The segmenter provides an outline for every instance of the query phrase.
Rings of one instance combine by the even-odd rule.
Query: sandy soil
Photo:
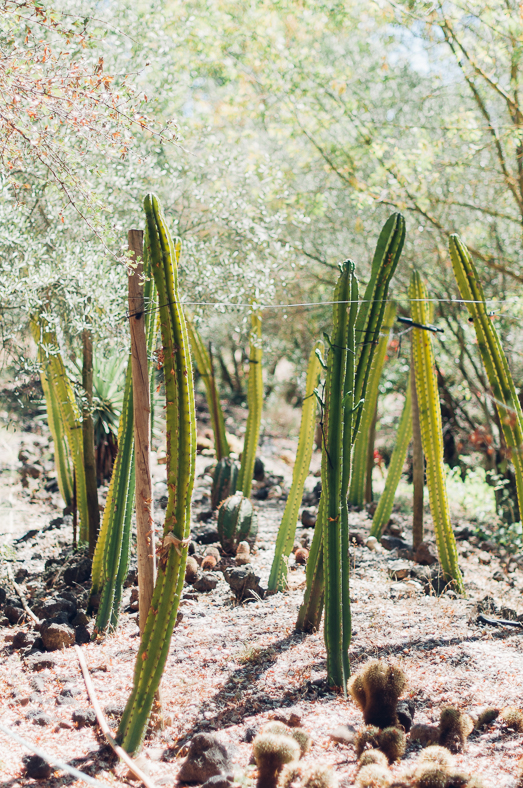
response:
[[[254,602],[237,603],[223,578],[213,592],[195,594],[189,586],[182,604],[183,620],[175,629],[162,685],[164,709],[169,725],[148,735],[142,756],[156,785],[174,785],[190,739],[196,732],[212,731],[231,748],[239,785],[253,785],[256,771],[250,763],[252,747],[245,738],[272,716],[296,713],[314,741],[306,761],[325,761],[334,767],[342,785],[352,785],[357,769],[353,746],[333,743],[329,735],[340,723],[360,727],[363,717],[354,703],[326,687],[325,650],[321,633],[304,635],[293,630],[304,587],[304,568],[290,571],[290,592]],[[365,545],[353,546],[351,590],[354,634],[349,656],[354,670],[372,658],[396,659],[409,677],[408,694],[416,703],[415,722],[436,723],[442,706],[452,704],[472,714],[487,706],[523,705],[522,629],[477,625],[477,602],[489,595],[501,606],[523,614],[521,570],[506,573],[506,559],[480,549],[469,541],[458,543],[468,597],[428,594],[416,579],[394,580],[390,576],[398,557],[395,551],[370,551]],[[95,776],[104,785],[127,785],[126,768],[116,763],[93,727],[77,728],[71,719],[74,710],[90,708],[74,649],[53,652],[55,666],[33,673],[22,653],[12,648],[13,635],[30,624],[0,627],[0,722],[42,749]],[[30,573],[20,581],[28,596],[42,577],[46,559],[66,560],[71,553],[71,523],[43,532],[43,528],[62,511],[59,496],[42,490],[46,472],[52,476],[52,461],[46,436],[3,431],[0,437],[1,452],[0,497],[1,583],[12,597],[5,564]],[[102,707],[123,706],[129,693],[138,643],[136,613],[123,611],[117,633],[83,647]],[[486,786],[505,788],[515,785],[516,759],[522,755],[523,738],[495,722],[481,734],[474,733],[457,761],[460,766],[482,776]],[[284,500],[258,501],[259,533],[253,562],[263,586],[267,581]],[[22,758],[28,752],[0,732],[0,788],[12,788],[36,784],[24,776]],[[292,441],[266,441],[262,453],[268,471],[284,476],[283,485],[289,484]],[[42,457],[43,478],[28,480],[29,487],[22,488],[18,457],[22,440],[28,453]],[[209,505],[210,477],[204,473],[210,459],[199,455],[193,519]],[[38,785],[84,785],[58,771]],[[420,745],[412,743],[394,771],[397,775],[415,760]],[[366,513],[351,513],[351,527],[368,534],[370,520]],[[155,466],[156,498],[164,493],[162,477],[164,466]],[[33,723],[35,711],[43,711],[50,718],[42,727]],[[59,706],[63,686],[71,688],[72,702]],[[397,515],[397,519],[409,539],[409,518]],[[311,537],[313,530],[298,528],[297,539]],[[25,542],[14,542],[32,528],[37,533]],[[318,479],[310,475],[306,486],[311,490]],[[313,470],[319,467],[318,454],[314,455]],[[162,512],[158,507],[156,513],[160,525]],[[129,588],[123,603],[129,605]]]

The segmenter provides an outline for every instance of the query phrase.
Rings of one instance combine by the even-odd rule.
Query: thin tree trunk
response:
[[[369,432],[368,445],[366,461],[366,469],[365,490],[364,495],[366,504],[372,503],[373,497],[372,477],[374,466],[374,453],[376,429],[377,417],[378,411],[377,401]]]
[[[151,413],[149,374],[145,327],[145,310],[142,279],[143,267],[142,262],[138,262],[133,276],[128,278],[128,288],[130,323],[132,376],[133,386],[133,406],[136,484],[135,491],[137,538],[139,600],[139,623],[141,632],[143,632],[152,597],[156,573],[153,517],[152,484],[150,461]],[[128,246],[134,258],[143,258],[143,232],[139,230],[130,230],[128,234]]]
[[[424,460],[421,437],[418,400],[417,395],[414,371],[414,363],[412,343],[411,344],[411,384],[412,402],[413,462],[413,549],[416,550],[423,540],[424,536],[423,519],[424,469]]]
[[[92,335],[90,329],[86,328],[83,332],[83,360],[82,379],[85,401],[82,424],[84,465],[87,501],[89,544],[89,555],[93,556],[99,529],[100,519],[97,486],[97,480],[94,435],[94,423],[92,415],[93,393],[93,354]]]

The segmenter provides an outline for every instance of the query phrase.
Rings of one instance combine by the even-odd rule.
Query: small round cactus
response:
[[[218,512],[218,533],[223,550],[227,553],[234,554],[240,541],[246,541],[251,547],[254,542],[257,532],[257,516],[250,502],[240,491],[221,502]]]
[[[258,770],[257,788],[277,788],[279,774],[285,764],[299,760],[300,748],[297,742],[289,736],[270,733],[262,733],[255,738],[253,744],[253,754]]]
[[[235,492],[239,469],[238,464],[234,460],[229,457],[224,457],[216,464],[213,474],[213,480],[211,492],[211,503],[212,509],[217,509],[223,500],[224,500]]]

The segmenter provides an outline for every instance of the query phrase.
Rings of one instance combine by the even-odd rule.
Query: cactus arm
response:
[[[135,477],[136,468],[134,460],[134,450],[131,459],[131,471],[128,486],[128,491],[123,521],[122,542],[116,578],[114,585],[114,593],[112,603],[112,608],[108,628],[111,631],[116,630],[119,618],[120,609],[123,586],[128,574],[131,543],[131,528],[132,514],[134,509]]]
[[[31,321],[31,328],[38,351],[38,360],[40,368],[40,378],[46,404],[48,424],[53,440],[55,465],[59,489],[66,506],[71,506],[73,498],[73,483],[69,449],[60,413],[59,405],[55,395],[55,389],[49,383],[46,359],[40,341],[40,324],[34,317]]]
[[[384,490],[379,500],[373,519],[370,535],[379,539],[390,518],[392,512],[396,491],[400,480],[408,449],[412,436],[412,425],[411,404],[412,400],[410,379],[410,375],[407,388],[405,401],[396,437],[394,449],[389,466]]]
[[[429,332],[418,328],[413,328],[414,368],[418,398],[423,451],[426,458],[426,476],[431,510],[440,560],[443,571],[448,580],[453,582],[458,592],[463,593],[463,582],[458,563],[457,549],[451,523],[446,487],[443,459],[443,444],[441,414],[431,336]],[[412,317],[415,322],[426,325],[429,321],[429,308],[427,291],[418,272],[414,270],[409,289]]]
[[[133,753],[140,746],[166,661],[183,585],[190,529],[190,503],[193,484],[196,448],[196,432],[192,366],[186,324],[177,289],[177,268],[179,248],[173,246],[157,197],[147,194],[144,203],[151,253],[152,269],[159,296],[161,333],[164,357],[166,404],[167,452],[167,479],[169,494],[162,543],[160,550],[157,578],[135,665],[133,688],[119,726],[118,737],[126,751]]]
[[[365,485],[370,432],[378,398],[379,383],[385,361],[390,332],[395,319],[396,311],[396,305],[390,301],[386,306],[379,344],[374,356],[371,371],[368,378],[365,398],[359,426],[359,431],[355,439],[353,453],[353,465],[349,495],[349,502],[355,505],[363,506],[365,501]]]
[[[126,514],[129,508],[129,496],[134,497],[134,487],[131,483],[133,467],[133,452],[134,442],[132,416],[133,408],[132,379],[131,363],[129,358],[126,374],[123,401],[118,430],[118,449],[113,468],[100,530],[93,558],[90,598],[101,593],[101,597],[96,620],[95,633],[103,632],[109,624],[112,612],[122,551],[128,549],[124,544]],[[90,601],[88,609],[94,607]]]
[[[305,393],[303,404],[297,452],[291,488],[277,536],[275,552],[268,584],[268,592],[284,591],[287,586],[287,561],[290,555],[294,541],[299,510],[301,503],[305,481],[309,471],[313,447],[316,417],[316,400],[314,391],[318,384],[321,368],[319,355],[324,347],[323,342],[317,341],[309,357]]]
[[[200,374],[203,380],[206,392],[206,397],[213,427],[216,456],[218,461],[230,455],[230,449],[226,437],[225,422],[223,412],[218,394],[214,372],[210,355],[205,346],[187,311],[185,313],[188,333],[194,358]]]
[[[381,231],[372,263],[371,275],[358,316],[355,329],[356,344],[358,349],[357,356],[355,391],[354,402],[359,402],[364,396],[372,365],[372,360],[380,331],[386,304],[390,282],[398,264],[405,240],[405,221],[401,213],[394,213],[388,219]],[[355,420],[355,434],[358,431],[361,411]]]
[[[523,521],[523,414],[508,363],[495,327],[487,312],[483,290],[479,281],[476,270],[467,248],[456,234],[450,237],[450,253],[455,275],[462,298],[468,302],[467,307],[472,318],[482,360],[494,397],[506,443],[510,450],[515,473],[520,516]]]
[[[325,499],[322,522],[317,522],[316,528],[321,527],[323,531],[323,544],[325,599],[324,637],[327,653],[327,676],[329,684],[343,688],[348,678],[343,650],[343,630],[345,619],[343,608],[342,524],[341,517],[342,482],[344,463],[344,434],[345,410],[343,405],[347,364],[347,356],[349,337],[349,325],[346,302],[351,300],[354,264],[349,260],[342,264],[341,272],[334,294],[332,339],[328,356],[325,388],[324,441],[322,460],[322,495]],[[351,403],[347,402],[346,407],[351,409]]]
[[[262,322],[260,312],[254,309],[251,316],[252,326],[250,337],[250,345],[248,389],[247,403],[248,407],[248,415],[241,462],[237,485],[237,489],[242,491],[245,497],[249,498],[252,485],[252,481],[262,415],[263,400],[262,355],[261,332]]]

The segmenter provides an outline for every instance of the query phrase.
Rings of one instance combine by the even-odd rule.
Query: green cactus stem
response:
[[[287,562],[292,550],[305,481],[309,471],[313,448],[317,405],[315,393],[319,380],[321,368],[321,363],[319,355],[323,354],[324,348],[323,342],[317,341],[309,357],[304,402],[303,403],[297,453],[293,471],[292,484],[278,532],[274,556],[268,586],[268,592],[284,591],[287,586]]]
[[[249,499],[245,498],[239,490],[220,504],[218,512],[217,530],[223,550],[227,553],[234,554],[240,541],[247,541],[252,548],[257,532],[257,516]]]
[[[40,372],[40,378],[46,405],[48,424],[53,439],[54,451],[54,457],[58,486],[62,497],[67,507],[71,506],[73,502],[73,477],[71,465],[70,452],[57,398],[55,388],[50,385],[48,374],[46,356],[40,341],[40,327],[38,321],[33,318],[31,325],[33,336],[37,345],[37,355]]]
[[[159,552],[157,578],[149,611],[136,659],[133,688],[118,729],[118,738],[126,751],[133,754],[140,746],[165,664],[183,587],[190,532],[190,506],[194,477],[196,446],[196,429],[192,366],[185,317],[178,293],[178,261],[180,246],[173,245],[158,199],[151,194],[146,196],[144,203],[153,274],[159,296],[161,333],[163,350],[166,399],[167,461],[167,484],[169,492],[162,543]]]
[[[379,384],[386,356],[390,334],[396,315],[396,306],[393,302],[389,302],[385,309],[381,334],[368,380],[366,395],[360,422],[359,431],[355,440],[353,452],[353,467],[349,495],[349,503],[358,506],[363,506],[365,502],[365,487],[367,471],[368,452],[373,449],[369,441],[378,398]]]
[[[218,461],[230,455],[230,449],[227,441],[224,416],[220,401],[211,357],[201,337],[187,311],[185,312],[188,334],[190,339],[191,347],[198,370],[203,380],[206,392],[206,397],[213,427],[216,456]]]
[[[462,576],[459,568],[456,544],[451,522],[447,495],[443,457],[443,440],[440,403],[435,370],[435,362],[430,332],[419,328],[412,328],[412,335],[415,379],[418,397],[420,424],[423,450],[426,460],[426,476],[431,510],[440,560],[443,572],[448,581],[453,583],[458,592],[463,593],[464,589]],[[430,320],[430,313],[427,290],[418,272],[413,271],[409,291],[413,321],[426,326]]]
[[[253,307],[251,318],[252,326],[250,336],[250,344],[248,390],[247,398],[248,414],[240,469],[237,484],[237,489],[242,491],[246,498],[250,497],[252,482],[260,429],[263,404],[262,351],[262,321],[260,312]]]
[[[211,492],[211,505],[213,510],[218,508],[221,502],[236,492],[237,486],[239,467],[235,460],[229,457],[225,457],[216,464],[213,473],[213,480]]]
[[[467,302],[467,307],[473,323],[482,360],[491,388],[491,395],[496,405],[504,436],[514,468],[520,513],[520,518],[523,522],[523,418],[522,411],[508,363],[495,327],[487,311],[483,290],[470,255],[466,246],[457,235],[451,235],[450,240],[450,253],[455,275],[462,298]]]
[[[379,539],[390,519],[392,512],[396,491],[400,480],[408,449],[412,436],[412,421],[411,404],[412,400],[410,378],[410,374],[407,387],[405,401],[396,436],[395,445],[388,469],[384,490],[379,500],[373,519],[370,535]]]
[[[63,428],[71,453],[76,482],[76,501],[80,519],[79,540],[84,543],[88,542],[89,532],[87,498],[84,469],[82,425],[81,416],[63,361],[55,332],[50,330],[46,323],[42,320],[37,321],[39,327],[36,331],[35,338],[40,349],[39,353],[49,387],[53,389],[53,401],[57,403]]]

